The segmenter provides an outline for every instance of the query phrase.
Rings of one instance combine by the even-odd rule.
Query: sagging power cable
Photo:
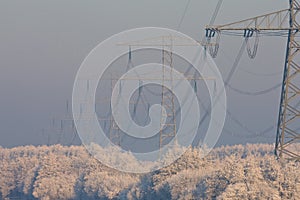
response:
[[[242,90],[239,89],[234,87],[230,84],[228,82],[227,87],[233,91],[243,95],[253,96],[257,96],[266,94],[271,92],[281,87],[282,84],[281,83],[274,86],[270,88],[264,90],[253,92],[249,92]]]

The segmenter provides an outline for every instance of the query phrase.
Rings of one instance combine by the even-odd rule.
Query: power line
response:
[[[225,86],[228,85],[228,84],[232,77],[235,71],[242,56],[246,46],[246,42],[244,41],[235,60],[232,67],[226,80],[224,83]],[[224,87],[216,97],[214,102],[212,102],[212,107],[214,107],[219,100],[219,99],[224,92],[225,92],[225,88]],[[199,125],[201,126],[201,125],[210,114],[210,112],[206,109],[205,108],[205,113],[201,120],[200,121]]]
[[[231,87],[231,83],[230,85],[228,82],[227,87],[233,91],[243,95],[253,96],[257,96],[266,94],[271,92],[281,87],[282,84],[281,83],[274,86],[270,88],[264,90],[253,92],[244,91],[240,89],[236,88],[232,86]]]
[[[219,0],[212,16],[210,20],[209,25],[212,25],[215,21],[220,9],[223,2],[223,0]]]
[[[180,28],[182,24],[188,9],[190,4],[191,0],[188,0],[187,2],[183,13],[179,23],[176,29],[178,31]]]
[[[239,70],[244,71],[244,72],[255,76],[264,77],[268,77],[282,75],[282,71],[278,71],[270,73],[263,73],[260,71],[259,73],[250,71],[245,68],[241,67],[239,67]],[[229,58],[229,57],[225,51],[220,48],[220,51],[229,63],[229,60],[231,63],[231,58]],[[274,84],[273,88],[275,86]]]

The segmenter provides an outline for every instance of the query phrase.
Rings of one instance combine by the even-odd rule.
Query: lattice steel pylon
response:
[[[299,30],[300,26],[298,22],[300,7],[300,0],[289,0],[289,8],[275,12],[240,21],[218,26],[206,26],[206,36],[209,41],[217,35],[218,35],[223,31],[243,31],[246,41],[250,38],[264,31],[287,31],[288,38],[282,85],[280,105],[278,118],[278,122],[275,147],[275,154],[280,158],[285,158],[295,160],[300,160],[300,154],[299,150],[300,142],[300,68],[300,35]],[[257,46],[253,46],[255,52],[251,51],[249,43],[248,43],[247,48],[249,56],[253,58],[257,50]],[[218,43],[215,47],[218,48]],[[210,48],[214,48],[211,45]]]
[[[109,138],[112,143],[116,145],[121,146],[121,134],[120,129],[115,120],[114,119],[113,115],[111,113],[110,120],[110,125],[109,134]],[[111,94],[113,91],[114,87],[117,82],[117,80],[112,78],[111,79]]]
[[[176,125],[175,100],[175,98],[173,92],[172,94],[173,88],[173,68],[173,59],[172,46],[173,44],[172,37],[162,37],[163,41],[162,42],[163,46],[162,57],[162,90],[161,99],[162,99],[161,103],[162,107],[164,107],[166,112],[162,109],[161,114],[160,135],[159,146],[160,150],[164,145],[166,145],[168,141],[174,138],[176,139],[176,132],[177,134]],[[166,81],[170,81],[171,91],[169,91],[165,84]],[[166,70],[167,66],[171,68],[171,70]],[[166,119],[166,122],[164,122],[164,119]]]
[[[174,76],[178,72],[174,66],[175,64],[176,54],[172,53],[175,47],[189,47],[187,46],[196,47],[202,47],[203,43],[182,37],[171,35],[162,35],[157,37],[147,38],[140,40],[127,42],[116,44],[122,46],[128,46],[130,50],[133,49],[142,47],[147,49],[149,48],[158,49],[162,49],[161,54],[162,70],[161,72],[163,76],[158,78],[154,76],[153,80],[158,80],[162,83],[160,92],[158,90],[161,100],[161,106],[165,109],[161,109],[160,128],[159,133],[159,145],[158,143],[160,154],[162,148],[170,143],[171,144],[177,144],[176,133],[177,135],[177,119],[180,118],[176,116],[178,111],[180,111],[179,105],[177,105],[176,100],[177,100],[173,90],[179,82],[177,81],[182,81],[186,80],[190,81],[209,80],[215,81],[217,79],[214,77],[202,77],[199,75],[192,74],[192,75],[181,72],[184,77],[183,79],[179,79]],[[151,80],[151,78],[137,77],[128,77],[123,81],[133,80],[141,78],[143,80]],[[171,86],[168,88],[164,85]]]

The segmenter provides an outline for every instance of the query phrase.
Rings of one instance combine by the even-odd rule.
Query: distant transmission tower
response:
[[[166,113],[164,113],[162,108],[161,114],[160,135],[159,148],[161,148],[171,139],[175,138],[177,133],[176,126],[175,100],[174,94],[172,93],[174,85],[173,80],[173,59],[172,46],[173,44],[172,37],[166,37],[168,38],[163,37],[163,42],[162,40],[163,45],[162,58],[162,89],[161,100],[162,98],[161,105],[165,108]],[[170,92],[166,86],[165,88],[165,82],[169,81],[171,86],[171,90]],[[171,70],[166,70],[167,66],[171,68]],[[166,79],[166,76],[169,77],[170,80]],[[169,75],[165,74],[167,73],[171,73]],[[168,121],[164,122],[164,120],[165,119]]]
[[[197,46],[201,47],[202,43],[175,36],[169,35],[163,35],[158,37],[152,38],[146,38],[143,40],[124,43],[118,45],[124,46],[135,47],[160,47],[162,50],[162,54],[161,58],[162,64],[162,77],[160,81],[162,82],[161,93],[157,92],[161,99],[161,105],[164,109],[161,110],[160,128],[159,135],[159,146],[160,150],[166,145],[174,138],[175,143],[177,142],[176,138],[177,130],[177,113],[179,109],[176,108],[176,97],[174,93],[173,93],[175,85],[174,84],[174,62],[173,47],[178,46]],[[196,81],[201,80],[211,80],[215,81],[215,77],[198,77],[194,74],[186,75],[184,72],[183,74],[185,78],[179,81],[189,80],[187,81],[194,81],[194,86],[196,92],[197,90]],[[163,85],[168,85],[171,87],[169,88]],[[126,79],[129,80],[130,76]]]
[[[110,141],[115,144],[119,146],[121,146],[121,134],[119,126],[117,124],[114,119],[113,115],[111,114],[110,118],[110,122],[109,137]],[[113,92],[114,87],[118,80],[116,79],[111,78],[111,95]]]
[[[300,76],[300,53],[299,26],[300,28],[298,17],[300,10],[300,0],[289,0],[289,9],[282,10],[275,12],[232,23],[218,26],[206,26],[206,36],[209,43],[214,37],[217,42],[221,32],[226,33],[226,31],[242,31],[242,34],[246,41],[248,54],[250,58],[254,58],[256,54],[258,43],[259,34],[270,35],[272,31],[272,35],[287,36],[288,40],[287,43],[286,56],[283,75],[281,96],[278,121],[275,149],[276,156],[294,160],[300,160],[300,154],[299,149],[295,149],[300,145]],[[213,45],[208,46],[213,57],[216,55],[219,45],[215,44],[213,49]],[[255,36],[255,43],[253,49],[251,49],[248,39]]]

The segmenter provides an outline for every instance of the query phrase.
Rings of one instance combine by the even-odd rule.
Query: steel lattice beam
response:
[[[231,23],[223,25],[207,26],[206,29],[223,31],[221,30],[243,30],[247,29],[260,30],[289,30],[290,28],[288,24],[289,14],[289,9],[285,9],[283,10],[282,10],[251,18]]]

